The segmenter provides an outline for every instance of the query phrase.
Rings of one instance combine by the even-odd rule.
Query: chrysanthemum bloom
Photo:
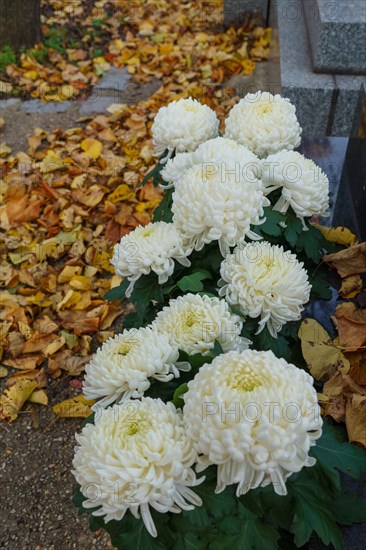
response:
[[[188,436],[193,440],[199,456],[196,471],[201,471],[213,464],[218,465],[216,493],[223,491],[227,485],[238,484],[236,493],[238,497],[252,489],[272,483],[276,494],[286,495],[286,479],[292,474],[299,471],[305,466],[315,465],[315,459],[308,456],[310,448],[321,435],[322,422],[312,377],[303,370],[278,358],[270,351],[247,350],[241,353],[234,351],[216,357],[211,364],[202,366],[193,380],[188,383],[188,391],[184,395],[183,416]]]
[[[276,154],[271,155],[266,159],[262,161],[263,179],[263,183],[266,188],[265,193],[268,194],[276,189],[281,188],[282,194],[280,198],[273,208],[285,214],[290,205],[303,222],[305,217],[326,215],[329,207],[329,180],[325,173],[313,161],[294,151],[282,151]]]
[[[306,271],[297,259],[296,255],[284,250],[282,246],[272,245],[265,241],[248,244],[238,247],[222,262],[220,271],[221,277],[219,295],[224,296],[230,305],[238,306],[245,316],[253,318],[260,317],[258,333],[267,325],[269,332],[275,337],[285,323],[300,319],[304,306],[308,302],[311,288]]]
[[[197,458],[192,445],[185,432],[181,416],[172,403],[165,404],[159,399],[144,398],[140,401],[133,400],[121,405],[116,405],[103,411],[96,419],[95,425],[87,424],[76,438],[79,444],[75,449],[73,464],[73,473],[87,499],[82,503],[85,508],[101,507],[91,513],[96,516],[104,516],[104,521],[116,520],[121,521],[128,509],[137,518],[141,516],[147,531],[156,538],[157,532],[150,511],[150,507],[162,513],[172,512],[177,514],[183,510],[189,510],[202,504],[201,500],[190,488],[200,483],[191,467]]]
[[[175,266],[174,260],[185,266],[189,266],[190,263],[187,257],[192,251],[188,248],[183,248],[182,237],[173,224],[161,221],[147,224],[146,226],[139,226],[130,233],[122,238],[120,243],[115,246],[113,257],[111,261],[115,268],[116,273],[122,277],[127,277],[131,284],[129,286],[126,292],[126,296],[130,298],[135,282],[143,275],[147,275],[152,271],[158,275],[159,284],[164,284],[172,274]]]
[[[185,247],[201,250],[206,244],[217,240],[223,255],[227,254],[230,248],[244,240],[246,236],[253,239],[260,238],[250,229],[250,225],[259,225],[265,221],[263,207],[270,203],[264,196],[262,183],[258,173],[254,166],[244,171],[240,170],[240,164],[231,159],[226,159],[222,169],[210,171],[205,163],[195,165],[184,173],[174,191],[172,209],[174,222],[184,239]]]
[[[235,349],[241,350],[246,349],[251,342],[240,336],[243,324],[239,316],[231,313],[227,303],[215,297],[195,294],[187,294],[174,299],[170,300],[169,305],[159,312],[152,325],[157,331],[168,335],[171,344],[191,355],[196,353],[207,354],[214,348],[215,340],[219,341],[224,351]]]
[[[185,173],[188,169],[195,165],[202,165],[203,175],[211,175],[218,173],[225,177],[225,174],[234,164],[236,172],[240,172],[245,177],[261,179],[261,163],[260,159],[245,147],[237,142],[223,137],[217,137],[201,144],[194,152],[188,153],[179,153],[174,158],[169,160],[160,174],[166,182],[165,188],[173,187]]]
[[[161,107],[155,117],[152,129],[153,143],[156,155],[160,156],[166,151],[168,151],[168,159],[174,151],[181,152],[194,151],[201,143],[218,135],[219,125],[219,121],[214,111],[207,106],[191,98],[171,102],[167,106]]]
[[[168,335],[159,334],[149,326],[144,328],[126,330],[107,340],[98,350],[86,368],[86,372],[83,389],[84,395],[91,400],[100,399],[92,408],[98,410],[116,401],[122,402],[132,398],[141,397],[150,386],[150,379],[153,378],[166,383],[174,377],[179,377],[179,369],[188,371],[189,367],[186,363],[177,363],[179,354],[177,347],[170,344]]]
[[[300,145],[302,130],[297,120],[295,106],[288,100],[277,94],[274,96],[268,92],[259,92],[254,94],[248,94],[232,108],[226,121],[225,137],[235,140],[247,147],[257,155],[263,157],[284,150],[292,150]]]

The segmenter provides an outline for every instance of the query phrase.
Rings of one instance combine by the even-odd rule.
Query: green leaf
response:
[[[297,243],[298,237],[303,231],[303,226],[301,221],[291,209],[288,213],[286,217],[286,227],[284,231],[284,236],[286,240],[292,247]]]
[[[188,388],[188,387],[187,383],[183,383],[174,391],[173,400],[174,405],[178,408],[182,408],[184,405],[184,401],[182,397],[183,394],[187,392]]]
[[[332,427],[326,420],[323,426],[322,436],[311,450],[310,454],[317,459],[326,473],[331,476],[334,475],[334,470],[336,469],[356,479],[360,478],[366,470],[366,451],[348,442],[342,434],[342,427]]]
[[[162,287],[158,281],[158,277],[155,273],[151,273],[148,275],[144,275],[137,280],[130,298],[130,302],[136,302],[137,316],[136,320],[140,323],[140,327],[144,322],[148,309],[152,301],[163,302],[163,296]]]
[[[306,225],[308,229],[307,231],[302,231],[299,235],[296,244],[296,249],[300,251],[304,251],[307,257],[311,260],[317,265],[321,259],[323,250],[328,250],[329,246],[329,242],[325,239],[320,230],[316,228],[312,225],[307,222],[306,221]]]
[[[159,221],[163,221],[167,223],[171,223],[173,219],[173,214],[171,209],[172,201],[172,196],[173,190],[168,188],[165,192],[163,199],[155,209],[153,215],[153,221],[155,222]]]
[[[219,341],[217,340],[215,340],[214,345],[214,347],[212,351],[212,354],[216,357],[224,353],[223,349]]]
[[[291,360],[291,349],[287,340],[283,335],[279,334],[278,333],[277,338],[272,337],[268,330],[266,326],[261,332],[253,337],[254,348],[263,351],[271,350],[276,356],[280,358],[284,358],[287,360]]]
[[[332,503],[332,510],[337,523],[344,525],[350,525],[353,523],[357,523],[366,522],[366,503],[356,496],[348,493],[342,493],[335,498]]]
[[[279,224],[282,222],[286,221],[286,217],[281,213],[271,209],[270,207],[264,208],[264,213],[266,220],[262,225],[256,226],[252,228],[254,232],[271,236],[281,236],[283,229]]]
[[[317,299],[330,300],[332,296],[332,292],[329,286],[327,279],[327,272],[318,270],[313,274],[309,276],[309,281],[312,286],[311,297]]]
[[[291,478],[287,484],[288,494],[294,498],[293,502],[294,518],[290,530],[294,535],[294,539],[297,546],[303,546],[310,538],[314,530],[326,545],[332,543],[336,550],[343,550],[343,544],[340,530],[336,523],[331,508],[330,510],[331,498],[322,490],[324,486],[319,486],[317,474],[315,467],[307,469],[303,469],[300,474]]]
[[[111,289],[105,294],[103,298],[106,300],[111,302],[117,300],[122,300],[125,298],[125,294],[130,283],[126,277],[120,284],[120,285]]]
[[[195,270],[192,274],[183,277],[177,281],[177,286],[184,292],[198,292],[203,290],[203,286],[202,282],[203,280],[212,279],[212,274],[208,270],[204,269]]]

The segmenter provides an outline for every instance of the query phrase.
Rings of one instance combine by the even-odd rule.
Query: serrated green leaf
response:
[[[264,351],[271,350],[276,356],[280,358],[284,358],[287,360],[291,360],[291,349],[287,339],[282,335],[278,333],[277,338],[272,338],[266,326],[261,332],[253,337],[253,343],[256,350]]]
[[[306,223],[308,230],[306,231],[302,231],[298,236],[296,244],[296,248],[299,252],[303,250],[307,257],[311,260],[316,264],[318,264],[322,256],[323,250],[327,250],[329,246],[329,242],[327,241],[319,230],[310,224]]]
[[[301,221],[292,210],[287,213],[286,219],[286,227],[284,231],[284,236],[286,240],[291,246],[295,246],[299,236],[303,230],[303,226]]]
[[[311,479],[312,469],[308,471],[304,469],[299,475],[289,481],[287,485],[289,495],[293,496],[294,516],[290,530],[294,535],[294,539],[297,546],[302,546],[309,540],[314,530],[325,544],[333,544],[336,550],[343,550],[343,544],[340,530],[335,521],[330,507],[331,501],[331,497],[322,491],[316,482],[316,478]]]
[[[271,209],[272,208],[268,207],[264,208],[264,209],[264,214],[266,221],[262,224],[258,226],[255,226],[252,228],[254,232],[261,234],[272,236],[281,236],[283,229],[279,224],[286,221],[286,217],[281,213]]]
[[[356,496],[348,493],[343,493],[338,495],[335,498],[332,503],[332,509],[336,522],[342,525],[350,525],[353,523],[357,523],[366,522],[366,503]]]
[[[342,428],[331,426],[328,421],[324,421],[322,436],[311,450],[310,454],[318,460],[324,471],[329,473],[332,477],[335,469],[343,472],[356,479],[360,478],[366,470],[366,451],[347,441],[342,434]]]
[[[103,297],[103,299],[111,302],[114,301],[118,300],[122,300],[125,298],[125,294],[130,283],[127,279],[124,279],[120,284],[119,286],[113,288],[106,292],[106,293]]]
[[[177,281],[177,286],[184,292],[198,292],[203,290],[203,286],[202,282],[203,280],[212,279],[212,274],[208,270],[204,269],[196,270],[189,275],[183,277]]]

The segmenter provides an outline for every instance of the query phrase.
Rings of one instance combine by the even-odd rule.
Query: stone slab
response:
[[[348,74],[366,74],[366,0],[339,0],[331,2],[327,0],[303,0],[303,5],[307,20],[311,47],[314,71],[318,72]]]
[[[19,104],[20,104],[20,99],[14,98],[9,98],[11,99],[0,100],[0,110],[2,109],[6,109],[10,107],[13,107]]]
[[[120,92],[125,90],[128,86],[131,77],[125,68],[120,69],[113,67],[109,69],[99,82],[94,88],[94,90],[110,90]]]
[[[277,0],[277,8],[279,32],[280,56],[282,95],[288,98],[296,105],[299,122],[303,129],[303,134],[309,136],[326,136],[329,132],[329,123],[335,99],[335,80],[332,75],[313,74],[304,14],[301,0],[291,0],[291,11],[288,0]]]
[[[32,100],[24,101],[21,106],[21,110],[27,113],[35,113],[35,112],[52,114],[55,113],[62,113],[67,111],[72,104],[72,101],[64,101],[58,102],[54,101],[48,102],[43,102],[37,98]]]
[[[358,76],[350,76],[336,75],[335,79],[337,91],[337,96],[336,107],[334,111],[334,115],[331,133],[336,136],[351,135],[354,123],[354,119],[361,93],[361,89],[366,83],[366,77]]]
[[[229,26],[233,25],[238,26],[241,22],[245,13],[255,13],[259,15],[265,25],[267,24],[270,0],[224,0],[224,25]]]
[[[114,96],[101,96],[99,95],[95,96],[91,95],[87,100],[82,102],[80,106],[79,112],[81,115],[92,114],[102,114],[107,112],[107,107],[114,103],[122,103]]]

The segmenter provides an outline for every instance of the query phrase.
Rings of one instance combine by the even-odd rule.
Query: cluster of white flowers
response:
[[[137,518],[141,516],[147,530],[153,537],[157,535],[150,508],[163,513],[192,509],[203,502],[191,488],[199,484],[193,465],[198,473],[211,465],[217,465],[217,493],[236,483],[238,497],[256,487],[272,484],[276,493],[285,496],[287,477],[316,462],[308,453],[321,434],[321,422],[312,376],[268,351],[262,352],[248,349],[252,342],[242,336],[246,317],[258,318],[258,333],[266,327],[274,338],[286,323],[300,319],[311,289],[306,271],[295,255],[279,246],[262,241],[254,229],[265,221],[265,207],[271,205],[267,195],[280,188],[282,194],[273,208],[284,213],[290,206],[300,219],[325,213],[328,207],[329,181],[313,162],[292,150],[299,145],[301,132],[293,106],[287,99],[260,92],[248,95],[232,109],[226,122],[225,137],[218,137],[219,121],[211,109],[190,98],[173,102],[158,111],[152,129],[155,151],[165,165],[161,175],[172,192],[172,224],[161,221],[138,227],[116,244],[111,262],[118,275],[128,279],[127,298],[140,277],[155,272],[159,284],[172,283],[170,289],[180,287],[174,274],[176,263],[190,267],[190,254],[217,240],[222,256],[218,296],[190,293],[171,300],[147,327],[126,330],[105,342],[86,367],[84,395],[94,401],[95,423],[86,425],[79,436],[73,463],[75,477],[86,499],[82,506],[95,509],[92,514],[120,522],[128,510]],[[144,395],[153,381],[168,382],[192,368],[188,362],[179,361],[181,351],[188,355],[201,354],[207,362],[217,355],[217,348],[223,353],[200,368],[188,385],[183,410]]]
[[[306,217],[326,215],[329,207],[329,181],[327,175],[313,161],[294,151],[282,151],[276,154],[268,156],[262,163],[262,177],[266,195],[276,189],[281,188],[282,192],[281,197],[275,205],[273,209],[285,213],[290,205],[298,217],[302,220]]]
[[[73,472],[82,492],[87,498],[82,505],[86,508],[100,507],[91,513],[96,516],[104,516],[105,522],[122,519],[128,510],[137,518],[141,516],[147,531],[156,538],[157,533],[150,511],[150,507],[162,513],[171,512],[177,513],[183,510],[189,510],[202,504],[201,499],[190,489],[199,483],[192,467],[197,458],[192,443],[185,431],[181,415],[171,403],[165,404],[159,399],[144,398],[139,401],[133,400],[121,405],[116,405],[105,410],[97,418],[94,425],[88,423],[77,437],[78,444],[73,462]]]
[[[178,154],[167,162],[161,173],[162,177],[167,183],[165,189],[177,184],[177,183],[184,173],[192,167],[196,165],[202,166],[202,170],[203,178],[207,179],[212,175],[219,173],[223,179],[234,163],[235,174],[239,173],[245,175],[247,180],[254,182],[260,178],[261,172],[261,162],[259,158],[246,147],[233,140],[220,137],[203,142],[193,153],[182,153]]]
[[[308,456],[309,449],[321,435],[322,422],[312,377],[304,371],[278,358],[270,351],[262,352],[247,350],[240,353],[232,351],[215,358],[211,364],[202,366],[193,380],[188,383],[188,391],[184,396],[183,416],[188,436],[193,440],[198,456],[198,473],[213,464],[217,465],[217,492],[223,491],[227,485],[237,484],[237,497],[257,487],[272,483],[276,493],[284,496],[287,492],[285,482],[292,473],[298,472],[305,466],[312,466],[316,460]]]
[[[284,250],[282,246],[271,245],[267,242],[256,242],[235,248],[232,254],[228,255],[222,263],[220,273],[222,278],[219,282],[219,295],[225,297],[229,304],[238,306],[244,315],[253,318],[260,317],[259,328],[260,332],[266,324],[271,335],[275,337],[285,323],[300,319],[304,306],[308,302],[311,288],[306,271],[303,266],[297,259],[296,255]]]

